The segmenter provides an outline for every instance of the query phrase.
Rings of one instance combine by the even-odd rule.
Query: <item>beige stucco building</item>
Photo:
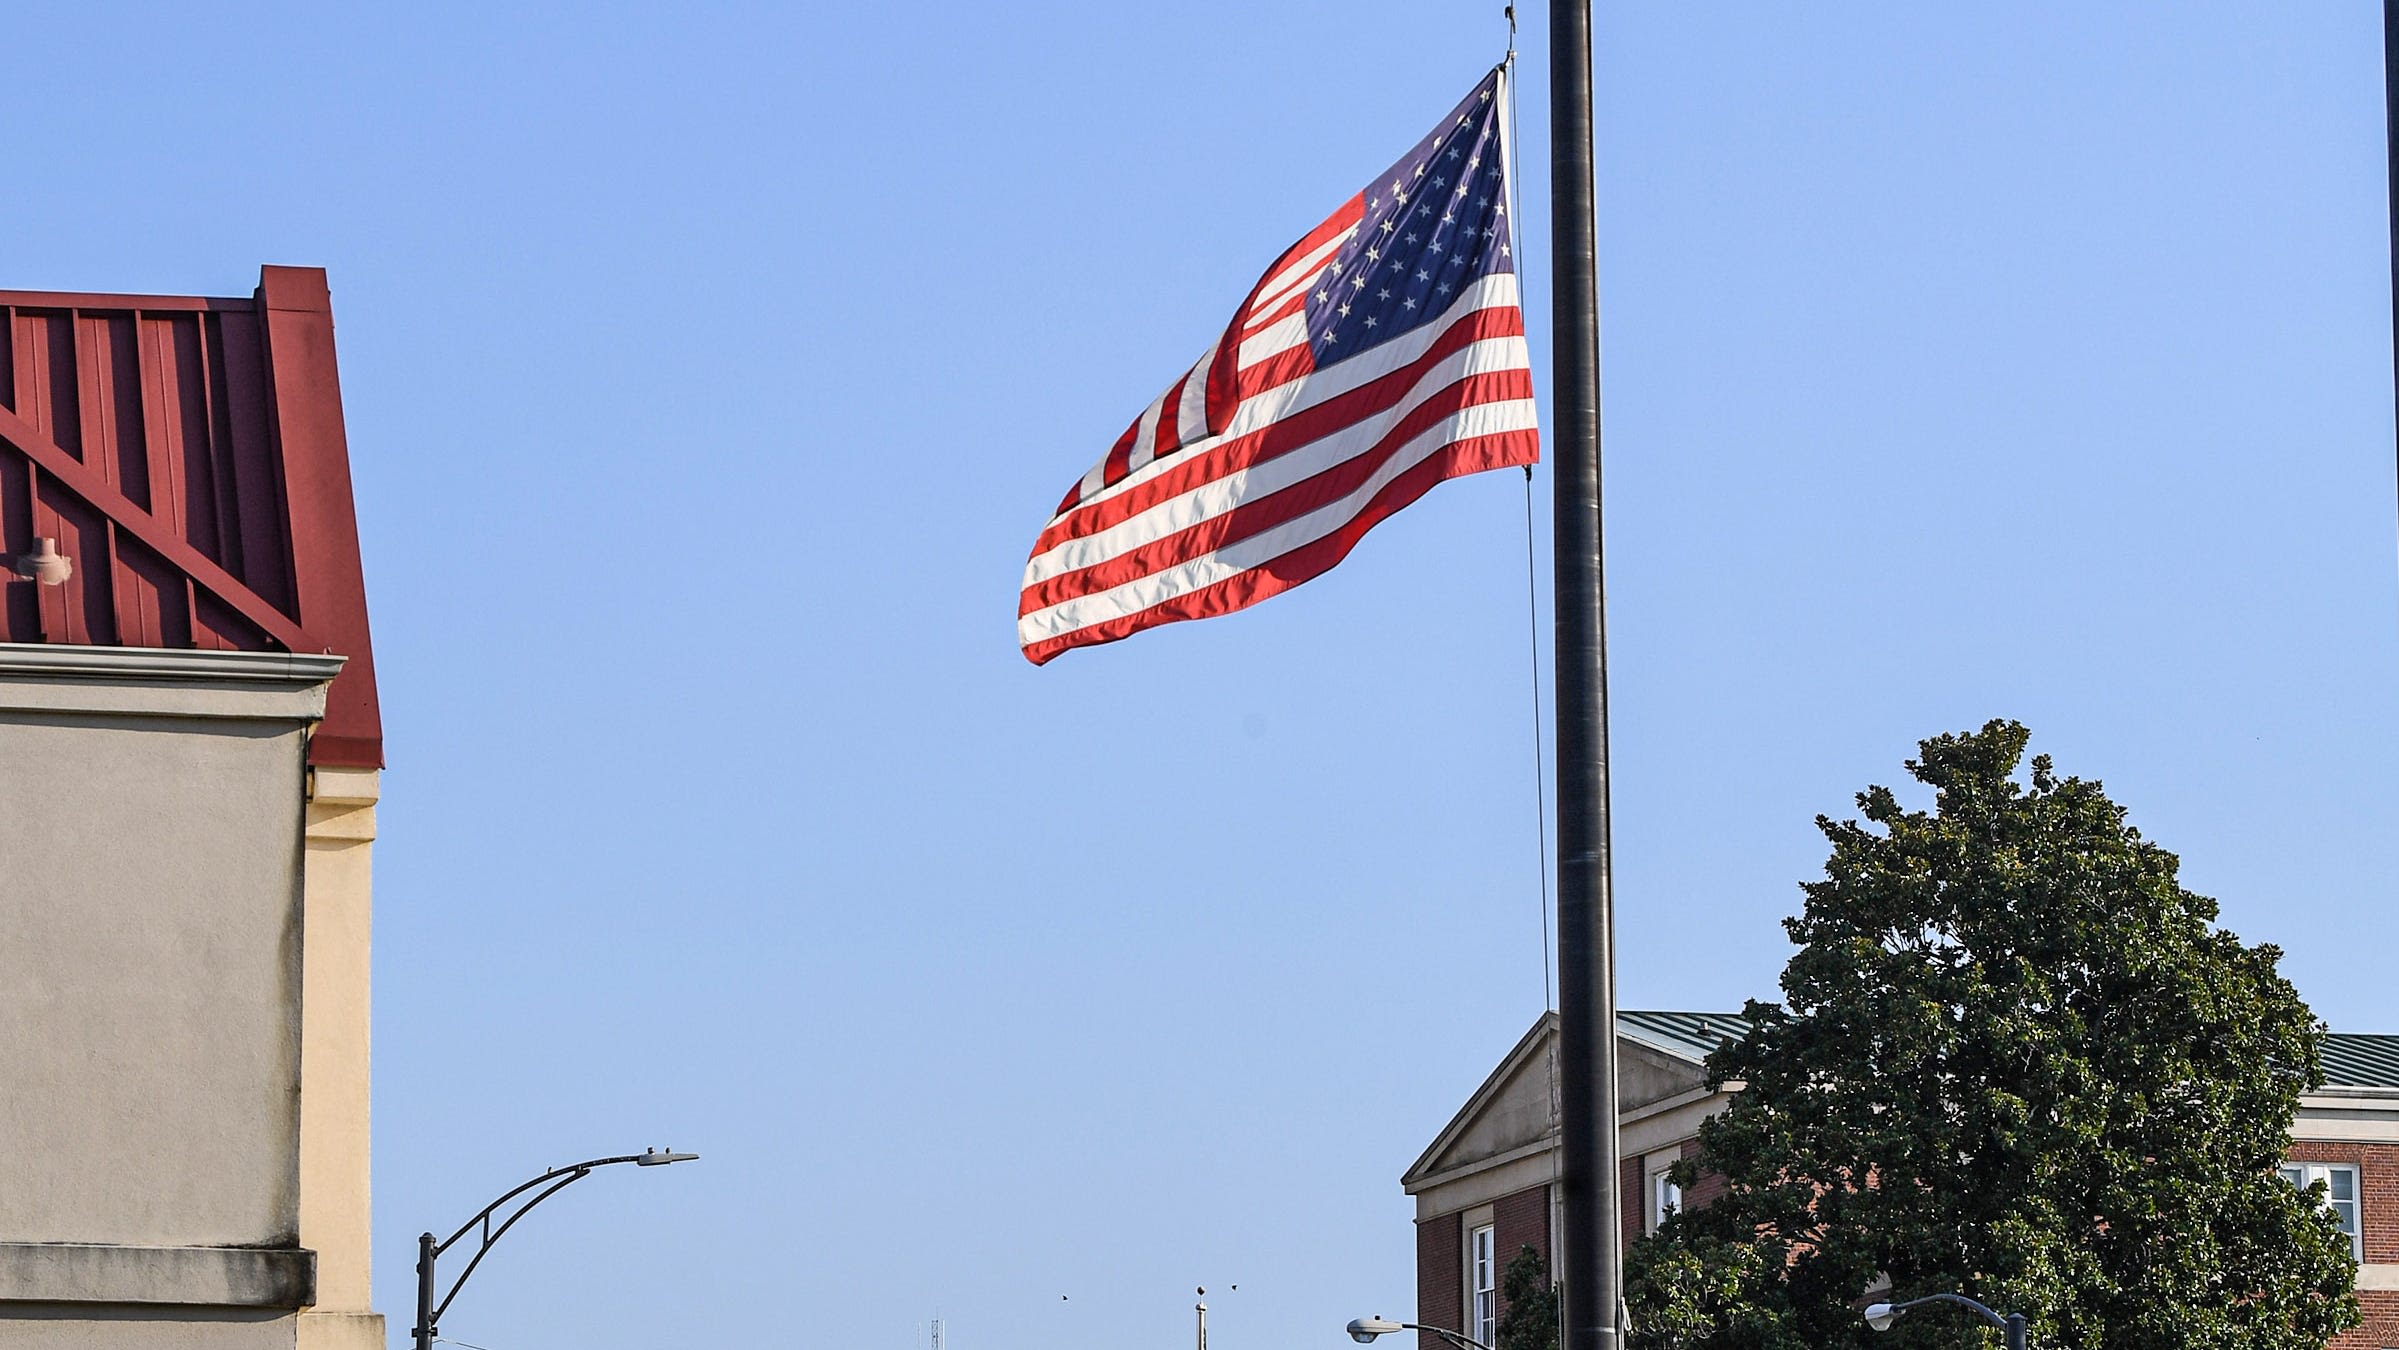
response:
[[[0,575],[0,1344],[15,1350],[157,1347],[229,1350],[384,1346],[369,1284],[369,899],[380,737],[324,276],[313,270],[269,268],[250,299],[0,294],[0,550],[14,566]],[[29,561],[57,554],[72,573]]]

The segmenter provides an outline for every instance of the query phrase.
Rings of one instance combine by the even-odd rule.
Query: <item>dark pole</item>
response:
[[[432,1312],[435,1281],[436,1239],[431,1232],[420,1234],[419,1245],[420,1253],[417,1269],[418,1278],[416,1318],[412,1333],[416,1350],[431,1350],[433,1342]]]
[[[1557,721],[1558,902],[1561,1090],[1561,1218],[1564,1350],[1616,1350],[1620,1342],[1621,1212],[1618,1194],[1615,1015],[1608,776],[1590,4],[1588,0],[1553,0],[1550,8],[1552,180],[1554,585]]]
[[[2399,411],[2399,0],[2384,0],[2384,57],[2386,88],[2386,146],[2388,209],[2392,251],[2394,363],[2394,408]]]
[[[2020,1313],[2007,1315],[2004,1327],[2006,1350],[2027,1350],[2028,1340],[2028,1322],[2026,1316]]]

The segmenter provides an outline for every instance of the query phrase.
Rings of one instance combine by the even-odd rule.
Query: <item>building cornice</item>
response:
[[[292,684],[327,683],[339,673],[347,658],[338,655],[278,652],[190,650],[13,643],[0,643],[0,676],[111,682],[187,681]]]

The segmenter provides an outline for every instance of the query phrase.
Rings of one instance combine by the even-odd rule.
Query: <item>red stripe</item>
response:
[[[1176,381],[1164,399],[1152,443],[1152,459],[1163,457],[1179,447],[1180,402],[1191,375],[1187,372],[1183,378]]]
[[[1023,590],[1020,597],[1020,616],[1086,595],[1098,593],[1189,562],[1339,501],[1368,481],[1409,441],[1461,410],[1490,403],[1531,398],[1530,371],[1513,369],[1467,376],[1441,390],[1404,416],[1368,447],[1303,480],[1091,566],[1053,576]]]
[[[1129,457],[1137,437],[1140,420],[1138,416],[1112,446],[1103,460],[1102,475],[1102,487],[1122,480],[1129,471]],[[1069,510],[1081,499],[1083,488],[1079,479],[1077,485],[1069,495],[1066,506],[1062,510]]]
[[[1237,334],[1245,328],[1245,321],[1265,284],[1302,256],[1357,224],[1364,217],[1364,194],[1357,192],[1314,229],[1307,233],[1264,271],[1234,315],[1207,376],[1205,414],[1208,433],[1217,434],[1224,429],[1243,398],[1239,377]]]
[[[1538,461],[1538,435],[1529,429],[1455,442],[1393,479],[1340,529],[1258,566],[1133,614],[1109,620],[1023,647],[1027,659],[1037,666],[1072,648],[1112,642],[1162,624],[1217,616],[1241,609],[1315,578],[1342,561],[1366,531],[1422,496],[1440,481],[1490,469],[1530,464]]]
[[[1245,326],[1245,336],[1255,336],[1257,332],[1301,309],[1310,294],[1304,287],[1278,304],[1275,309],[1252,318]]]
[[[1323,403],[1286,416],[1238,439],[1220,442],[1122,493],[1063,514],[1043,530],[1031,552],[1034,557],[1065,541],[1098,533],[1176,496],[1329,435],[1396,403],[1432,366],[1477,340],[1523,335],[1522,312],[1511,304],[1490,306],[1455,318],[1424,354],[1411,363]]]

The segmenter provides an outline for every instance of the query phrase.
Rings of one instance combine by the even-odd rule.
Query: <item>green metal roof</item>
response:
[[[1685,1058],[1700,1062],[1719,1045],[1745,1033],[1748,1023],[1739,1013],[1722,1013],[1619,1010],[1617,1016],[1619,1033]]]
[[[2399,1035],[2333,1033],[2326,1036],[2322,1047],[2321,1060],[2328,1086],[2345,1087],[2399,1088]]]
[[[1720,1044],[1742,1035],[1748,1024],[1738,1013],[1618,1010],[1619,1033],[1688,1059],[1700,1062]],[[2399,1035],[2333,1033],[2326,1036],[2321,1052],[2327,1087],[2399,1089]]]

